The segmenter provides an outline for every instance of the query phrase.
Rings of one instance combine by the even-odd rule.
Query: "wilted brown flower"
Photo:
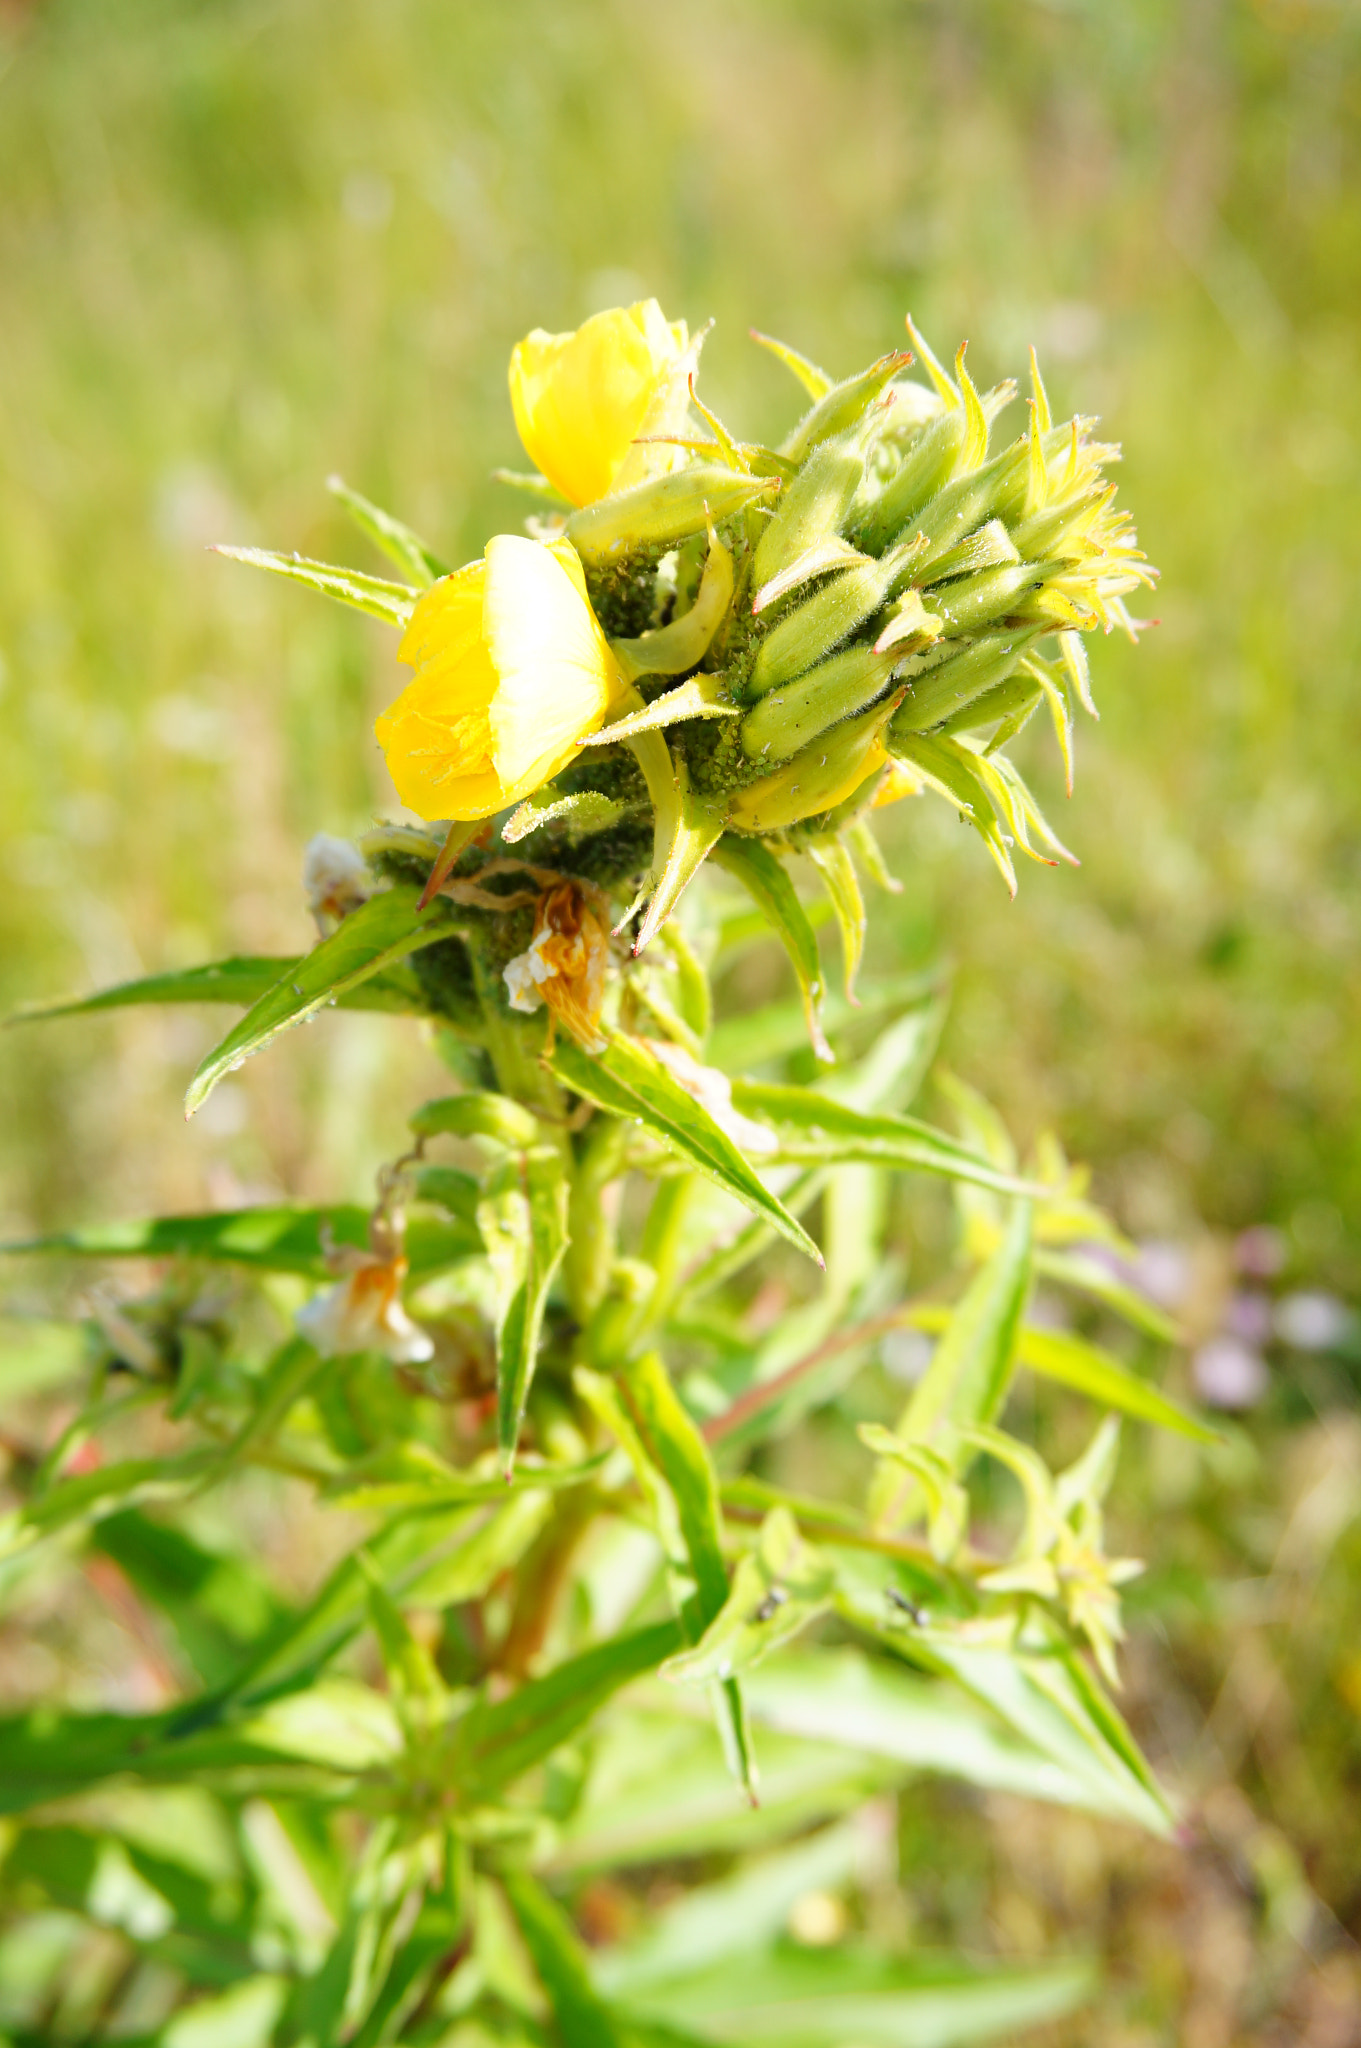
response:
[[[598,1026],[604,998],[608,945],[606,927],[589,905],[586,893],[578,882],[565,881],[547,890],[537,902],[534,933],[529,948],[506,964],[504,975],[511,1009],[531,1014],[546,1002],[554,1022],[560,1022],[587,1051],[599,1053],[606,1043]]]

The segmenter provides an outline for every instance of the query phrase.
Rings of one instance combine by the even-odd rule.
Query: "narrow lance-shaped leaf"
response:
[[[895,1433],[906,1440],[938,1438],[948,1425],[990,1422],[1000,1410],[1015,1368],[1016,1340],[1030,1284],[1031,1212],[1028,1202],[1015,1202],[1004,1238],[990,1260],[975,1277],[956,1309],[926,1372],[910,1398]],[[870,1514],[880,1527],[899,1527],[913,1506],[916,1484],[890,1462],[878,1467],[870,1492]]]
[[[315,1210],[265,1204],[259,1208],[101,1225],[1,1246],[3,1252],[58,1254],[86,1258],[182,1258],[241,1265],[263,1271],[295,1273],[319,1280],[329,1276],[328,1251],[340,1247],[364,1248],[368,1244],[369,1212],[353,1204]],[[482,1249],[476,1226],[464,1218],[452,1223],[417,1217],[408,1224],[406,1249],[413,1278],[425,1278]]]
[[[1122,1280],[1106,1259],[1081,1249],[1061,1250],[1039,1245],[1033,1255],[1036,1273],[1087,1294],[1115,1312],[1132,1325],[1165,1344],[1184,1341],[1175,1322],[1145,1296]]]
[[[615,1637],[569,1659],[502,1700],[479,1699],[451,1733],[447,1780],[457,1785],[470,1803],[493,1798],[574,1736],[622,1686],[654,1669],[683,1642],[679,1622],[668,1621]]]
[[[864,904],[850,853],[840,839],[830,836],[807,841],[804,849],[820,873],[834,908],[842,941],[845,992],[848,1002],[856,1003],[855,985],[864,949],[867,922]]]
[[[742,883],[785,948],[799,984],[810,1040],[819,1059],[830,1062],[833,1056],[823,1031],[822,1012],[825,984],[815,931],[787,872],[777,856],[759,840],[725,835],[713,849],[710,858]]]
[[[568,1184],[561,1153],[552,1147],[534,1146],[508,1155],[490,1171],[477,1219],[492,1268],[497,1296],[498,1443],[507,1478],[513,1469],[515,1451],[538,1350],[548,1293],[567,1246]]]
[[[452,905],[438,905],[423,917],[418,911],[419,890],[401,884],[374,897],[347,916],[335,932],[284,974],[201,1064],[186,1095],[186,1113],[192,1116],[223,1077],[286,1030],[306,1020],[326,1005],[407,956],[457,933],[460,915]]]
[[[632,2033],[621,2024],[594,1988],[585,1954],[566,1915],[535,1878],[524,1872],[510,1872],[503,1880],[504,1890],[551,2006],[562,2048],[634,2048]]]
[[[833,379],[810,359],[776,338],[753,328],[749,330],[750,339],[776,357],[796,378],[806,392],[815,402],[823,399],[832,388]]]
[[[1032,2028],[1061,2019],[1092,1997],[1098,1981],[1094,1965],[1083,1957],[1045,1964],[1001,1964],[948,1955],[889,1955],[857,1944],[817,1950],[787,1944],[732,1958],[635,1993],[629,2015],[656,2021],[663,2029],[683,2028],[711,2042],[742,2043],[744,2048],[844,2048],[850,2041],[867,2048],[961,2048],[980,2041],[1016,2042]]]
[[[682,1157],[772,1226],[819,1265],[823,1262],[813,1241],[762,1181],[743,1154],[712,1117],[639,1042],[616,1034],[599,1057],[587,1054],[573,1042],[560,1036],[549,1064],[563,1085],[616,1116],[645,1125]]]
[[[395,626],[406,627],[419,592],[403,585],[338,566],[260,549],[219,545],[214,552],[288,579]]]
[[[997,1168],[931,1125],[910,1116],[864,1113],[821,1091],[789,1084],[771,1084],[738,1080],[733,1083],[733,1104],[745,1115],[757,1116],[772,1124],[780,1135],[780,1159],[803,1164],[833,1164],[853,1161],[936,1173],[1008,1194],[1038,1195],[1043,1190]]]
[[[1218,1432],[1119,1361],[1109,1352],[1072,1333],[1024,1323],[1018,1331],[1016,1352],[1018,1365],[1079,1392],[1102,1406],[1205,1443],[1218,1441]],[[951,1311],[934,1304],[922,1304],[910,1317],[913,1326],[926,1330],[948,1329]]]
[[[411,582],[423,588],[449,572],[448,568],[407,525],[346,484],[337,474],[327,479],[327,488],[343,504],[358,527],[404,574]]]
[[[84,996],[53,1003],[27,1006],[6,1019],[8,1025],[46,1021],[139,1005],[166,1004],[224,1003],[248,1008],[300,965],[299,957],[266,958],[244,957],[141,978]],[[360,1010],[421,1013],[428,1007],[414,976],[397,966],[378,973],[337,998],[337,1007]]]
[[[682,1619],[692,1641],[717,1620],[729,1596],[729,1581],[722,1548],[722,1513],[717,1476],[706,1441],[680,1399],[659,1355],[650,1353],[626,1366],[622,1378],[627,1399],[647,1451],[671,1492],[696,1589],[697,1631],[684,1613]],[[716,1694],[720,1731],[735,1774],[753,1799],[756,1776],[744,1706],[734,1677],[722,1676]]]

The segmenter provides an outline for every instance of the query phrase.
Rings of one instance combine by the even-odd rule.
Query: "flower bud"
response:
[[[932,592],[932,605],[948,636],[978,631],[989,623],[1010,613],[1024,594],[1042,584],[1056,565],[1019,563],[997,567],[950,583]]]
[[[731,516],[762,496],[778,490],[778,479],[752,477],[716,464],[697,464],[636,486],[582,508],[566,521],[566,535],[586,563],[597,566],[639,550],[658,547],[665,549]]]
[[[596,314],[574,333],[549,334],[537,328],[516,346],[510,361],[509,387],[517,429],[526,450],[552,484],[576,506],[596,501],[613,487],[645,427],[658,394],[677,381],[683,417],[686,380],[676,375],[686,359],[688,338],[685,322],[668,323],[655,299]]]
[[[777,772],[735,793],[728,814],[729,827],[740,832],[763,833],[785,829],[809,817],[822,815],[851,795],[887,758],[883,732],[901,700],[896,694],[882,704],[838,726],[834,731],[804,747]]]
[[[844,432],[859,421],[875,398],[912,359],[910,351],[896,351],[879,359],[867,369],[834,386],[818,401],[786,440],[779,452],[789,459],[800,463],[821,443]]]
[[[739,732],[743,751],[751,760],[767,756],[776,761],[786,760],[817,735],[873,702],[888,684],[896,664],[904,658],[900,646],[881,651],[870,645],[858,644],[835,654],[791,682],[770,691],[748,713]]]
[[[868,558],[840,572],[774,626],[760,643],[748,682],[753,694],[762,694],[784,680],[803,674],[880,609],[917,550],[915,541],[880,558]]]
[[[870,552],[878,552],[942,489],[951,476],[965,441],[967,422],[962,408],[955,408],[934,418],[910,441],[897,470],[866,508],[854,529],[858,544]]]
[[[896,713],[889,736],[890,748],[894,732],[906,734],[926,731],[1009,677],[1036,636],[1035,630],[983,635],[971,646],[918,676]]]
[[[844,436],[819,447],[785,488],[778,509],[757,544],[753,565],[753,582],[759,589],[827,536],[837,533],[864,474],[864,452]]]

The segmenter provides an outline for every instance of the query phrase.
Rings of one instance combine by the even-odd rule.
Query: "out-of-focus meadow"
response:
[[[1207,1462],[1157,1446],[1136,1457],[1127,1533],[1153,1560],[1130,1678],[1139,1730],[1201,1800],[1194,1842],[1155,1851],[1076,1822],[929,1793],[903,1846],[907,1904],[922,1935],[1035,1947],[1096,1937],[1112,1950],[1118,1991],[1090,2039],[1117,2044],[1347,2043],[1361,2026],[1361,1631],[1361,1354],[1346,1304],[1360,1296],[1361,798],[1361,17],[1339,0],[754,1],[748,6],[406,0],[12,0],[0,13],[0,999],[5,1009],[165,966],[310,942],[297,876],[305,840],[396,810],[369,727],[401,681],[391,635],[205,552],[219,538],[362,560],[323,484],[337,470],[461,560],[524,509],[488,472],[519,459],[504,378],[513,339],[654,292],[670,314],[718,322],[704,354],[705,394],[731,424],[773,438],[798,407],[782,370],[746,340],[749,324],[782,336],[839,374],[899,342],[907,309],[943,354],[966,335],[979,383],[1019,370],[1034,340],[1059,411],[1092,410],[1127,450],[1120,488],[1163,579],[1145,641],[1093,649],[1100,726],[1083,726],[1072,804],[1039,734],[1021,755],[1082,868],[1025,870],[1017,903],[942,806],[900,805],[886,838],[905,893],[874,905],[880,964],[950,955],[958,969],[945,1055],[1028,1135],[1051,1123],[1096,1176],[1200,1350],[1201,1390],[1247,1404]],[[179,1097],[220,1018],[174,1010],[11,1031],[0,1045],[2,1234],[268,1194],[364,1198],[432,1055],[385,1019],[333,1017],[236,1077],[186,1130]]]

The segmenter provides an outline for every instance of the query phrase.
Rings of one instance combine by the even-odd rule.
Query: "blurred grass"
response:
[[[1026,763],[1082,870],[1027,869],[1013,906],[976,843],[923,804],[889,814],[903,897],[873,906],[881,965],[950,952],[960,971],[945,1053],[1027,1132],[1052,1119],[1136,1233],[1182,1239],[1271,1220],[1286,1232],[1291,1273],[1357,1293],[1361,635],[1361,16],[1328,0],[768,1],[668,10],[605,0],[495,8],[446,0],[0,0],[0,1008],[222,953],[306,946],[297,868],[313,830],[354,831],[393,803],[368,727],[400,682],[391,636],[204,553],[222,537],[364,560],[322,487],[337,469],[461,560],[522,513],[487,473],[518,458],[503,375],[513,339],[648,291],[696,323],[714,314],[705,392],[733,425],[776,435],[798,401],[744,330],[773,330],[841,373],[896,342],[908,307],[942,351],[967,334],[979,379],[1016,370],[1036,340],[1057,406],[1097,411],[1129,453],[1120,484],[1164,579],[1145,644],[1093,649],[1101,726],[1084,726],[1071,807],[1040,734]],[[1194,1783],[1216,1783],[1196,1852],[1150,1850],[1089,1828],[944,1790],[913,1801],[899,1906],[925,1938],[1105,1945],[1118,1974],[1102,2047],[1354,2039],[1355,1830],[1360,1718],[1357,1525],[1318,1515],[1361,1468],[1343,1377],[1299,1361],[1270,1414],[1200,1473],[1175,1445],[1135,1453],[1126,1546],[1154,1551],[1128,1702],[1144,1735]],[[0,1037],[0,1231],[8,1233],[271,1191],[360,1198],[433,1061],[414,1026],[332,1017],[243,1070],[186,1131],[178,1099],[220,1015],[135,1013]]]

